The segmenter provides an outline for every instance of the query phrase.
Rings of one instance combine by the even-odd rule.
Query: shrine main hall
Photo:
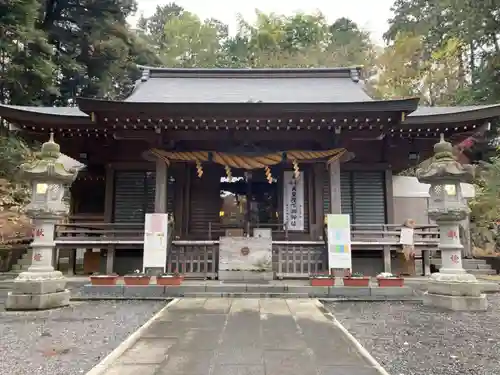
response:
[[[419,99],[374,100],[364,90],[361,68],[295,69],[181,69],[141,67],[142,75],[127,99],[118,101],[77,97],[75,107],[40,107],[0,105],[0,117],[25,140],[44,142],[52,131],[63,152],[85,166],[71,188],[71,214],[68,222],[56,227],[56,245],[60,256],[67,254],[73,272],[77,258],[83,258],[81,273],[106,272],[126,273],[142,268],[145,213],[170,213],[167,269],[185,272],[187,277],[217,277],[219,242],[225,237],[269,236],[272,243],[273,269],[276,277],[299,277],[326,270],[325,214],[350,214],[353,270],[373,275],[384,270],[391,270],[398,244],[383,240],[402,222],[396,222],[397,211],[393,191],[393,176],[432,156],[433,146],[442,134],[460,151],[487,130],[490,123],[500,118],[500,105],[460,107],[419,107]],[[417,222],[416,250],[436,250],[437,244],[431,224]]]

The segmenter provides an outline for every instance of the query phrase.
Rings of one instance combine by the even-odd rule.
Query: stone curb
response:
[[[380,364],[362,345],[335,317],[331,312],[329,312],[319,300],[315,300],[316,303],[319,310],[323,312],[323,314],[329,318],[336,327],[340,329],[347,339],[347,340],[351,342],[358,351],[361,356],[364,357],[373,368],[378,371],[380,375],[390,375]]]
[[[418,303],[422,302],[422,297],[385,297],[381,298],[373,297],[339,297],[335,298],[321,297],[319,299],[326,302],[407,302]],[[71,301],[125,301],[129,300],[150,301],[167,301],[172,299],[172,297],[116,297],[108,296],[75,296],[70,298]],[[293,295],[280,295],[282,296],[259,294],[260,295],[248,294],[233,295],[229,294],[227,295],[215,294],[193,294],[177,298],[272,298],[283,299],[298,298]],[[300,299],[317,299],[318,297],[301,296]]]
[[[105,373],[110,367],[123,353],[134,345],[151,325],[171,306],[175,304],[180,300],[174,299],[170,302],[159,311],[143,325],[134,332],[117,347],[102,360],[89,371],[85,375],[101,375]]]
[[[160,299],[182,297],[236,297],[240,298],[247,297],[264,298],[268,297],[281,298],[358,298],[381,300],[419,297],[420,292],[410,287],[395,287],[391,288],[371,287],[345,287],[341,286],[329,287],[298,286],[284,285],[254,285],[250,284],[232,285],[216,285],[182,285],[173,287],[152,285],[144,286],[125,286],[121,285],[109,286],[100,286],[84,285],[82,293],[77,296],[81,298],[113,298],[117,297],[131,299],[156,298]]]

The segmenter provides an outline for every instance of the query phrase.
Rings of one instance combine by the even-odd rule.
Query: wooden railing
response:
[[[321,241],[273,241],[272,247],[273,253],[273,270],[279,279],[288,278],[298,278],[307,277],[311,274],[318,273],[323,273],[327,271],[327,253],[325,250],[325,243]]]
[[[354,247],[362,247],[399,246],[401,230],[401,225],[395,224],[351,224],[351,245]],[[416,249],[427,249],[431,250],[438,247],[439,239],[439,233],[437,225],[417,225],[414,229],[414,244]]]
[[[117,245],[130,245],[135,244],[142,245],[144,236],[144,223],[108,223],[90,222],[88,223],[80,223],[60,224],[56,225],[55,238],[57,246],[100,245],[114,244]],[[396,224],[351,224],[351,243],[354,248],[364,248],[386,246],[399,246],[399,238],[401,230],[401,226]],[[427,248],[432,249],[437,247],[439,240],[439,233],[436,226],[432,225],[420,225],[415,227],[414,232],[414,240],[416,248]],[[221,227],[215,230],[209,225],[209,241],[216,241],[220,235]],[[288,233],[281,224],[279,230]],[[229,228],[234,228],[234,226],[226,226]]]
[[[91,223],[78,223],[60,224],[56,225],[55,234],[55,241],[57,246],[73,246],[73,247],[90,245],[91,246],[107,245],[111,244],[116,245],[142,245],[144,240],[144,223],[102,223],[95,222]]]
[[[170,272],[179,272],[185,275],[186,278],[194,278],[205,279],[210,278],[214,279],[217,275],[219,256],[219,246],[218,241],[172,241],[172,245],[169,250],[167,261],[167,270]]]

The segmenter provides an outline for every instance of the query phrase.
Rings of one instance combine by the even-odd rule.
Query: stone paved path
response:
[[[379,375],[378,371],[367,363],[347,340],[342,332],[320,311],[313,300],[248,299],[219,299],[185,299],[172,306],[157,320],[148,329],[134,346],[127,351],[106,371],[105,375],[312,375]]]

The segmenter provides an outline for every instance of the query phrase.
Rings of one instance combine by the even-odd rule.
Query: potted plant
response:
[[[91,285],[108,286],[116,285],[118,279],[118,275],[116,273],[101,275],[98,273],[93,273],[90,277]]]
[[[129,285],[140,286],[149,285],[151,277],[151,276],[147,275],[139,270],[135,270],[134,273],[130,274],[124,276],[124,279],[125,285]]]
[[[177,272],[172,272],[174,273],[167,273],[161,274],[157,276],[157,285],[168,286],[176,285],[174,286],[176,286],[181,284],[184,278],[185,277]]]
[[[378,286],[381,287],[402,287],[404,283],[404,279],[395,275],[391,273],[386,273],[384,272],[377,275]]]
[[[369,285],[370,278],[363,275],[364,274],[360,272],[356,272],[349,275],[344,276],[343,279],[344,286],[351,287],[368,287]]]
[[[326,287],[330,286],[334,286],[334,277],[331,275],[327,273],[323,274],[314,274],[310,276],[311,286],[326,286]]]

